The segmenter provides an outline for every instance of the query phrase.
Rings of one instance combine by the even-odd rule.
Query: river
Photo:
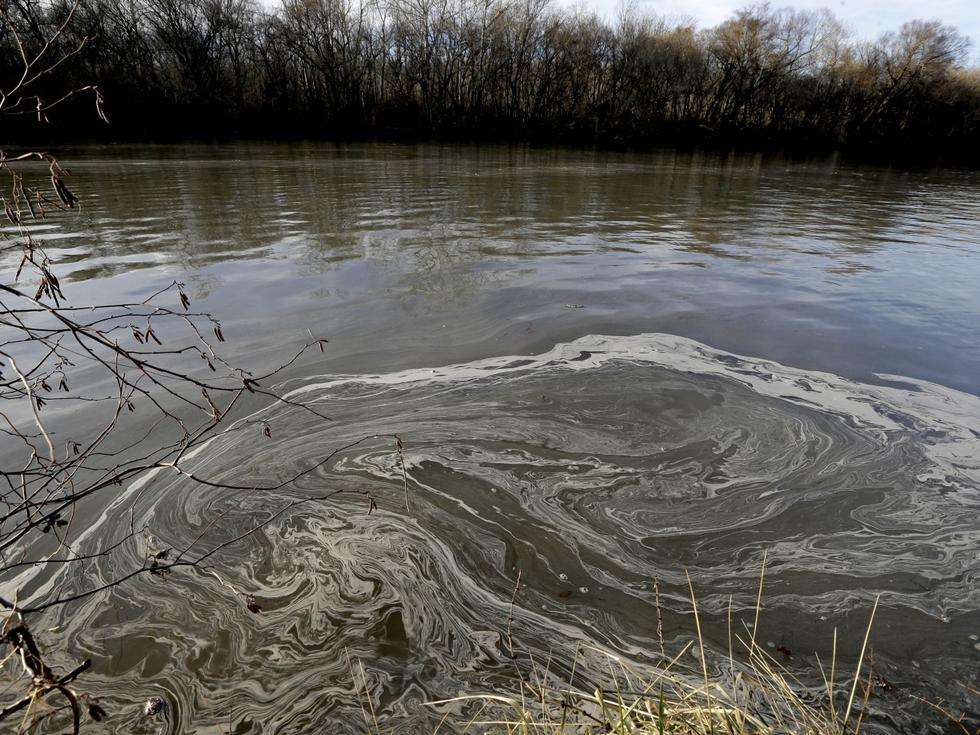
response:
[[[330,413],[331,423],[286,406],[267,411],[273,437],[256,432],[213,443],[194,462],[212,477],[261,484],[284,478],[361,435],[398,434],[404,439],[405,478],[389,440],[365,441],[280,493],[234,494],[170,479],[154,483],[135,508],[159,547],[188,545],[217,511],[234,527],[311,492],[350,488],[371,492],[379,508],[370,514],[361,495],[294,511],[215,559],[220,579],[205,573],[146,576],[51,616],[76,656],[93,656],[92,682],[116,732],[324,732],[361,732],[375,716],[385,731],[430,732],[445,712],[422,703],[459,694],[514,689],[515,670],[548,659],[561,680],[582,644],[596,644],[643,667],[658,661],[654,578],[662,595],[665,633],[674,650],[693,633],[686,574],[697,589],[709,646],[724,651],[729,603],[737,620],[752,620],[763,554],[768,555],[761,640],[803,676],[813,678],[815,652],[826,662],[835,627],[843,663],[856,659],[872,605],[881,596],[871,643],[883,685],[872,727],[922,733],[922,716],[908,695],[943,698],[974,712],[980,611],[977,581],[980,489],[980,174],[946,169],[906,171],[837,160],[670,152],[618,153],[516,147],[258,142],[220,145],[82,147],[61,152],[83,204],[81,213],[38,228],[73,303],[142,297],[174,279],[185,282],[192,302],[221,318],[230,360],[259,369],[274,365],[314,334],[330,340],[283,375],[285,389]],[[125,504],[110,507],[91,538],[118,536],[132,521]],[[86,568],[86,581],[111,577],[113,564],[140,563],[136,546]],[[161,695],[171,706],[162,720],[142,717],[142,702]],[[229,586],[252,593],[262,612],[250,612]],[[585,663],[578,676],[602,678]]]

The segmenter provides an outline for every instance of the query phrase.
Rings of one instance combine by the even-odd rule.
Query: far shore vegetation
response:
[[[970,65],[969,41],[954,28],[929,20],[913,20],[873,41],[855,37],[832,14],[751,4],[713,29],[625,10],[612,21],[587,10],[569,10],[543,0],[284,0],[276,4],[246,0],[88,0],[80,5],[64,0],[19,0],[4,3],[7,24],[28,40],[51,38],[74,12],[51,53],[71,56],[34,85],[43,103],[23,110],[25,120],[5,119],[5,138],[44,136],[44,141],[254,137],[340,139],[383,136],[414,139],[483,140],[665,147],[687,145],[844,149],[908,155],[971,157],[980,133],[980,69]],[[111,126],[93,116],[88,95],[78,95],[47,111],[62,90],[93,86],[100,89]],[[10,33],[0,36],[0,78],[15,77],[23,62]]]

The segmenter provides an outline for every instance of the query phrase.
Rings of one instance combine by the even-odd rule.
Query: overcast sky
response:
[[[972,40],[970,56],[976,63],[980,57],[980,0],[794,0],[787,2],[772,0],[770,4],[774,7],[787,6],[800,9],[829,9],[859,37],[874,38],[886,31],[896,30],[903,22],[914,19],[938,20],[956,27]],[[751,0],[633,0],[637,9],[654,12],[661,15],[691,17],[702,26],[715,25],[728,17],[737,9],[751,4]],[[595,9],[611,17],[615,16],[622,0],[558,0],[563,4],[582,6]]]
[[[938,20],[954,26],[972,40],[969,55],[971,64],[980,65],[980,0],[770,0],[770,6],[815,10],[827,8],[859,38],[875,39],[883,32],[897,30],[902,23],[913,19]],[[756,0],[630,0],[637,10],[677,18],[691,18],[701,27],[713,26],[731,16],[735,10],[754,4]],[[624,0],[551,0],[558,4],[596,10],[606,18],[615,18]],[[259,0],[260,4],[270,7],[280,6],[282,0]]]

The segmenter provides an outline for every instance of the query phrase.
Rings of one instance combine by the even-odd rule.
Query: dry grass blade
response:
[[[470,718],[469,723],[483,728],[487,733],[560,733],[564,735],[597,735],[604,733],[639,735],[859,735],[871,689],[870,671],[863,692],[862,716],[852,725],[848,719],[854,708],[878,601],[873,608],[859,656],[848,705],[841,721],[833,704],[836,663],[836,629],[833,638],[834,650],[830,676],[823,676],[824,693],[806,686],[758,644],[756,637],[761,617],[761,598],[756,600],[751,629],[746,637],[730,636],[722,667],[712,668],[702,633],[699,606],[690,575],[686,575],[694,620],[694,637],[681,646],[680,651],[661,667],[642,669],[615,653],[594,645],[578,645],[573,665],[579,668],[578,679],[585,675],[579,666],[580,657],[591,658],[590,672],[603,670],[602,660],[610,664],[610,675],[592,688],[573,687],[549,677],[549,670],[531,672],[537,697],[525,700],[522,692],[528,677],[521,672],[521,693],[469,693],[425,703],[433,708],[479,706],[486,719]],[[698,646],[697,665],[684,664],[694,646]],[[452,723],[451,712],[445,712],[440,723]],[[508,647],[517,645],[508,634]]]

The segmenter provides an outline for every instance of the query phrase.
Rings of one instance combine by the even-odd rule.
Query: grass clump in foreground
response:
[[[671,657],[665,653],[658,598],[658,631],[664,665],[645,675],[617,655],[592,646],[583,646],[581,651],[607,659],[612,687],[588,691],[549,684],[548,670],[533,666],[530,676],[521,674],[519,694],[470,694],[428,703],[434,706],[476,706],[476,713],[452,724],[451,729],[458,732],[525,734],[538,733],[644,735],[860,735],[872,686],[871,666],[865,666],[869,638],[878,602],[874,603],[854,672],[838,671],[836,629],[830,662],[817,661],[823,684],[816,688],[806,686],[756,642],[762,595],[762,578],[752,627],[733,635],[729,609],[729,649],[722,663],[711,668],[703,641],[696,597],[689,579],[696,636]],[[448,713],[436,731],[447,725]],[[961,722],[952,721],[970,735]],[[697,659],[693,667],[685,662]],[[572,664],[573,681],[576,662]]]

